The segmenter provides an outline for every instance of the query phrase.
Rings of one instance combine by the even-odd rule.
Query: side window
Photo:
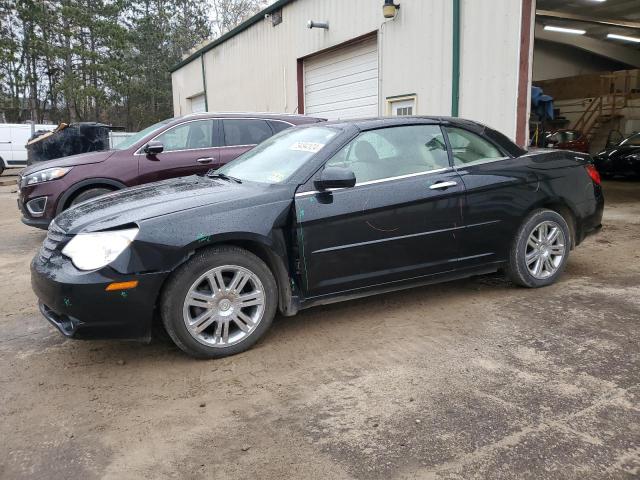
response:
[[[168,152],[191,149],[208,148],[212,146],[212,120],[203,120],[201,121],[195,121],[182,124],[170,129],[158,136],[155,140],[161,142],[164,147],[164,152]]]
[[[499,150],[488,141],[478,135],[462,129],[456,128],[445,127],[451,146],[454,159],[454,164],[458,166],[474,163],[482,163],[506,157]]]
[[[364,132],[351,142],[342,148],[332,159],[327,162],[326,166],[338,166],[351,169],[354,173],[358,183],[423,172],[449,167],[449,162],[443,135],[439,125],[412,125],[410,126],[392,127]]]
[[[221,121],[223,122],[225,145],[228,146],[254,145],[260,143],[273,135],[271,129],[265,120],[231,119]]]
[[[292,127],[287,123],[279,121],[269,121],[269,123],[274,133],[275,134]]]

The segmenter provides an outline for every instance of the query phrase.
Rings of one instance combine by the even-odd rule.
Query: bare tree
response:
[[[248,18],[255,14],[267,5],[273,2],[268,0],[209,0],[213,8],[214,17],[212,20],[213,33],[218,37],[228,32]]]

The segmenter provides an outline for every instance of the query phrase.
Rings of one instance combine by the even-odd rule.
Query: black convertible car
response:
[[[536,288],[554,283],[564,270],[571,249],[601,225],[604,201],[597,173],[585,155],[555,150],[528,154],[495,130],[461,119],[415,117],[328,123],[286,130],[208,176],[191,176],[119,191],[80,204],[60,214],[50,226],[46,241],[32,263],[32,281],[43,315],[67,337],[150,339],[153,321],[158,319],[181,350],[198,357],[218,357],[237,353],[250,347],[267,331],[277,310],[288,316],[310,306],[428,283],[440,282],[505,269],[516,284]]]
[[[610,177],[618,175],[623,176],[640,176],[640,132],[618,142],[608,142],[607,148],[603,151],[594,156],[594,163],[599,173],[605,177]]]

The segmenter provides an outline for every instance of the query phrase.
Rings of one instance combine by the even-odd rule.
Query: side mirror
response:
[[[354,172],[349,169],[341,167],[326,167],[321,174],[321,178],[314,182],[316,189],[321,191],[333,188],[349,188],[355,186],[356,182],[356,178]]]
[[[148,155],[156,155],[162,153],[164,149],[164,147],[162,143],[157,141],[151,141],[144,147],[143,151]]]

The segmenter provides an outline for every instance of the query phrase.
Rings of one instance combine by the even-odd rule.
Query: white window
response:
[[[416,114],[416,96],[407,96],[405,97],[387,99],[388,103],[388,114],[392,116],[410,116]]]
[[[205,95],[201,94],[196,96],[189,98],[190,107],[191,109],[191,113],[197,113],[206,112],[206,108]]]

